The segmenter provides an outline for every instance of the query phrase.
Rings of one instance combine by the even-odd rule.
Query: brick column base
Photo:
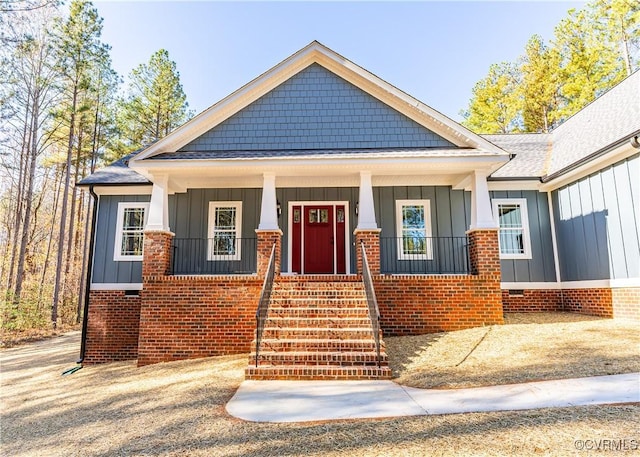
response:
[[[281,271],[281,245],[282,231],[278,229],[276,230],[256,230],[257,238],[257,274],[262,277],[266,274],[271,253],[274,244],[276,245],[275,256],[275,274],[279,275]]]
[[[142,269],[142,277],[163,276],[170,274],[172,262],[172,242],[174,235],[172,232],[164,231],[144,231],[144,243]]]
[[[356,229],[354,232],[356,243],[357,274],[363,274],[363,267],[361,245],[364,244],[370,270],[372,275],[380,275],[380,235],[381,229]]]
[[[499,282],[501,277],[499,248],[498,239],[498,229],[477,229],[468,231],[467,234],[469,245],[469,251],[470,269],[471,273],[475,275],[489,276]]]

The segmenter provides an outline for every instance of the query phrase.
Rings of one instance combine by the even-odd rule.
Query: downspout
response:
[[[76,363],[81,364],[84,360],[85,356],[89,305],[93,266],[95,235],[97,217],[98,201],[98,197],[94,190],[94,185],[89,185],[89,191],[93,199],[92,217],[91,222],[89,249],[89,253],[87,261],[87,274],[85,286],[84,306],[83,315],[83,321],[81,338],[80,357]]]

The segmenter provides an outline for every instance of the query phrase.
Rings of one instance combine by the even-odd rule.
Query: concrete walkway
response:
[[[391,381],[244,381],[226,407],[229,414],[241,419],[258,422],[295,422],[409,416],[534,409],[539,408],[640,402],[640,373],[535,382],[508,385],[452,390],[420,389],[402,386]]]

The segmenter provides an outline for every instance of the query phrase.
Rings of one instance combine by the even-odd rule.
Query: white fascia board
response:
[[[309,45],[291,56],[201,113],[162,139],[151,145],[130,160],[130,164],[143,160],[159,153],[177,150],[219,124],[313,63],[319,64],[422,125],[440,135],[458,146],[470,147],[509,157],[507,152],[430,107],[421,102],[319,43],[314,41]]]
[[[628,141],[626,143],[608,153],[586,163],[548,182],[541,184],[540,191],[549,192],[555,190],[565,185],[570,184],[582,178],[634,155],[640,152],[632,146]]]
[[[152,184],[146,184],[144,185],[113,186],[101,186],[97,185],[94,187],[94,191],[98,196],[107,195],[151,195],[152,188]]]
[[[172,170],[191,168],[198,169],[207,168],[211,169],[220,168],[236,168],[267,169],[272,167],[276,170],[281,167],[301,167],[310,166],[315,167],[335,165],[341,167],[354,165],[367,167],[378,165],[387,166],[397,164],[449,164],[470,170],[482,169],[486,170],[496,165],[500,165],[504,162],[502,157],[491,154],[480,156],[476,155],[448,157],[441,156],[437,157],[391,157],[385,156],[364,158],[360,157],[338,157],[334,158],[300,157],[229,159],[215,159],[162,160],[139,162],[130,166],[141,174],[147,175],[161,172],[170,174]]]

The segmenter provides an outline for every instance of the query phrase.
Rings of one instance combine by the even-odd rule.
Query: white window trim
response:
[[[241,242],[240,242],[242,230],[242,201],[209,201],[209,208],[207,238],[207,261],[236,261],[241,260]],[[221,207],[233,207],[236,211],[235,229],[236,241],[236,249],[234,255],[213,255],[212,250],[210,245],[211,241],[214,237],[215,227],[215,209]]]
[[[512,205],[516,204],[520,206],[521,210],[521,219],[523,230],[523,241],[524,253],[520,254],[503,254],[501,246],[499,246],[501,259],[519,259],[524,260],[531,259],[532,255],[530,237],[530,230],[528,216],[527,200],[524,198],[497,198],[492,200],[492,208],[495,221],[499,228],[498,205],[504,204],[505,205]],[[499,244],[500,242],[500,235],[499,237]]]
[[[143,261],[143,255],[125,255],[121,253],[122,245],[123,231],[124,213],[125,209],[135,208],[137,209],[141,208],[144,209],[144,216],[143,231],[146,224],[149,211],[149,202],[119,202],[116,221],[115,241],[114,248],[114,261]]]
[[[431,215],[430,206],[430,200],[426,199],[412,199],[408,200],[396,200],[396,226],[397,248],[397,256],[398,260],[433,260],[432,235]],[[402,206],[423,206],[425,213],[425,224],[426,250],[425,254],[404,254],[403,234]]]

